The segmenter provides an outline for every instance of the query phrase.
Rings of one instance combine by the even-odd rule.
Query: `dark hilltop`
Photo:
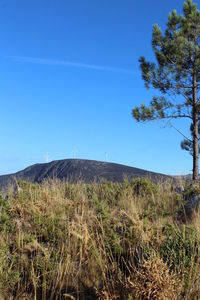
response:
[[[47,163],[37,164],[30,166],[23,170],[13,174],[5,175],[0,176],[0,189],[8,187],[11,184],[16,184],[16,181],[20,179],[23,180],[40,183],[44,180],[49,178],[51,179],[56,178],[67,181],[72,183],[79,182],[99,182],[107,180],[108,181],[121,182],[125,179],[131,180],[137,177],[144,177],[152,179],[154,181],[165,179],[171,177],[166,175],[148,171],[142,169],[136,168],[114,163],[103,162],[99,161],[92,160],[76,159],[66,159],[64,160],[58,160]]]

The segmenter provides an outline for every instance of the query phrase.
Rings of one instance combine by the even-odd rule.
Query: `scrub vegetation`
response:
[[[0,202],[1,211],[0,220],[0,299],[102,299],[123,299],[127,300],[140,299],[200,299],[200,256],[199,252],[200,236],[200,219],[197,214],[190,222],[182,222],[178,216],[183,207],[186,193],[178,193],[172,189],[172,183],[168,182],[156,184],[146,179],[136,179],[131,182],[116,183],[106,182],[99,184],[71,184],[55,180],[47,181],[40,185],[26,182],[19,182],[20,187],[16,193],[10,189],[7,195],[2,195]]]

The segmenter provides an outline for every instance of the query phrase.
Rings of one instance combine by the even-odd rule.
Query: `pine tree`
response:
[[[183,3],[183,15],[178,15],[175,9],[169,14],[165,32],[163,33],[157,24],[153,26],[152,42],[153,50],[155,54],[156,62],[148,62],[143,56],[139,59],[142,76],[146,88],[152,87],[160,92],[160,96],[153,98],[148,106],[143,104],[133,109],[132,114],[135,119],[143,122],[153,120],[169,119],[188,118],[191,122],[192,139],[189,148],[192,149],[193,163],[193,180],[197,182],[199,175],[199,133],[198,128],[200,112],[200,100],[199,96],[200,86],[200,12],[197,7],[197,5],[190,0]]]

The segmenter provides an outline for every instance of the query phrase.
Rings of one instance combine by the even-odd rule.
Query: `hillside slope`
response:
[[[49,163],[37,164],[30,166],[23,170],[13,174],[0,176],[0,188],[6,187],[10,184],[14,184],[16,181],[16,179],[28,180],[28,181],[41,183],[44,179],[51,178],[51,179],[56,178],[74,183],[79,181],[86,182],[98,182],[103,180],[107,180],[117,182],[121,182],[126,178],[130,180],[136,177],[147,177],[156,180],[162,178],[167,178],[168,176],[161,174],[119,164],[113,163],[103,162],[91,160],[75,159],[68,159],[62,160],[53,161]]]

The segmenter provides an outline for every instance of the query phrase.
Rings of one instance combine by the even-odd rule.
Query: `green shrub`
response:
[[[145,197],[146,196],[151,196],[156,194],[158,190],[156,184],[155,184],[151,181],[147,179],[143,178],[136,178],[138,179],[134,179],[131,183],[131,186],[133,190],[134,195],[139,196]]]
[[[197,194],[198,196],[200,193],[200,185],[198,184],[190,183],[188,184],[187,184],[184,190],[184,193],[183,193],[185,200],[187,200],[192,196]]]

